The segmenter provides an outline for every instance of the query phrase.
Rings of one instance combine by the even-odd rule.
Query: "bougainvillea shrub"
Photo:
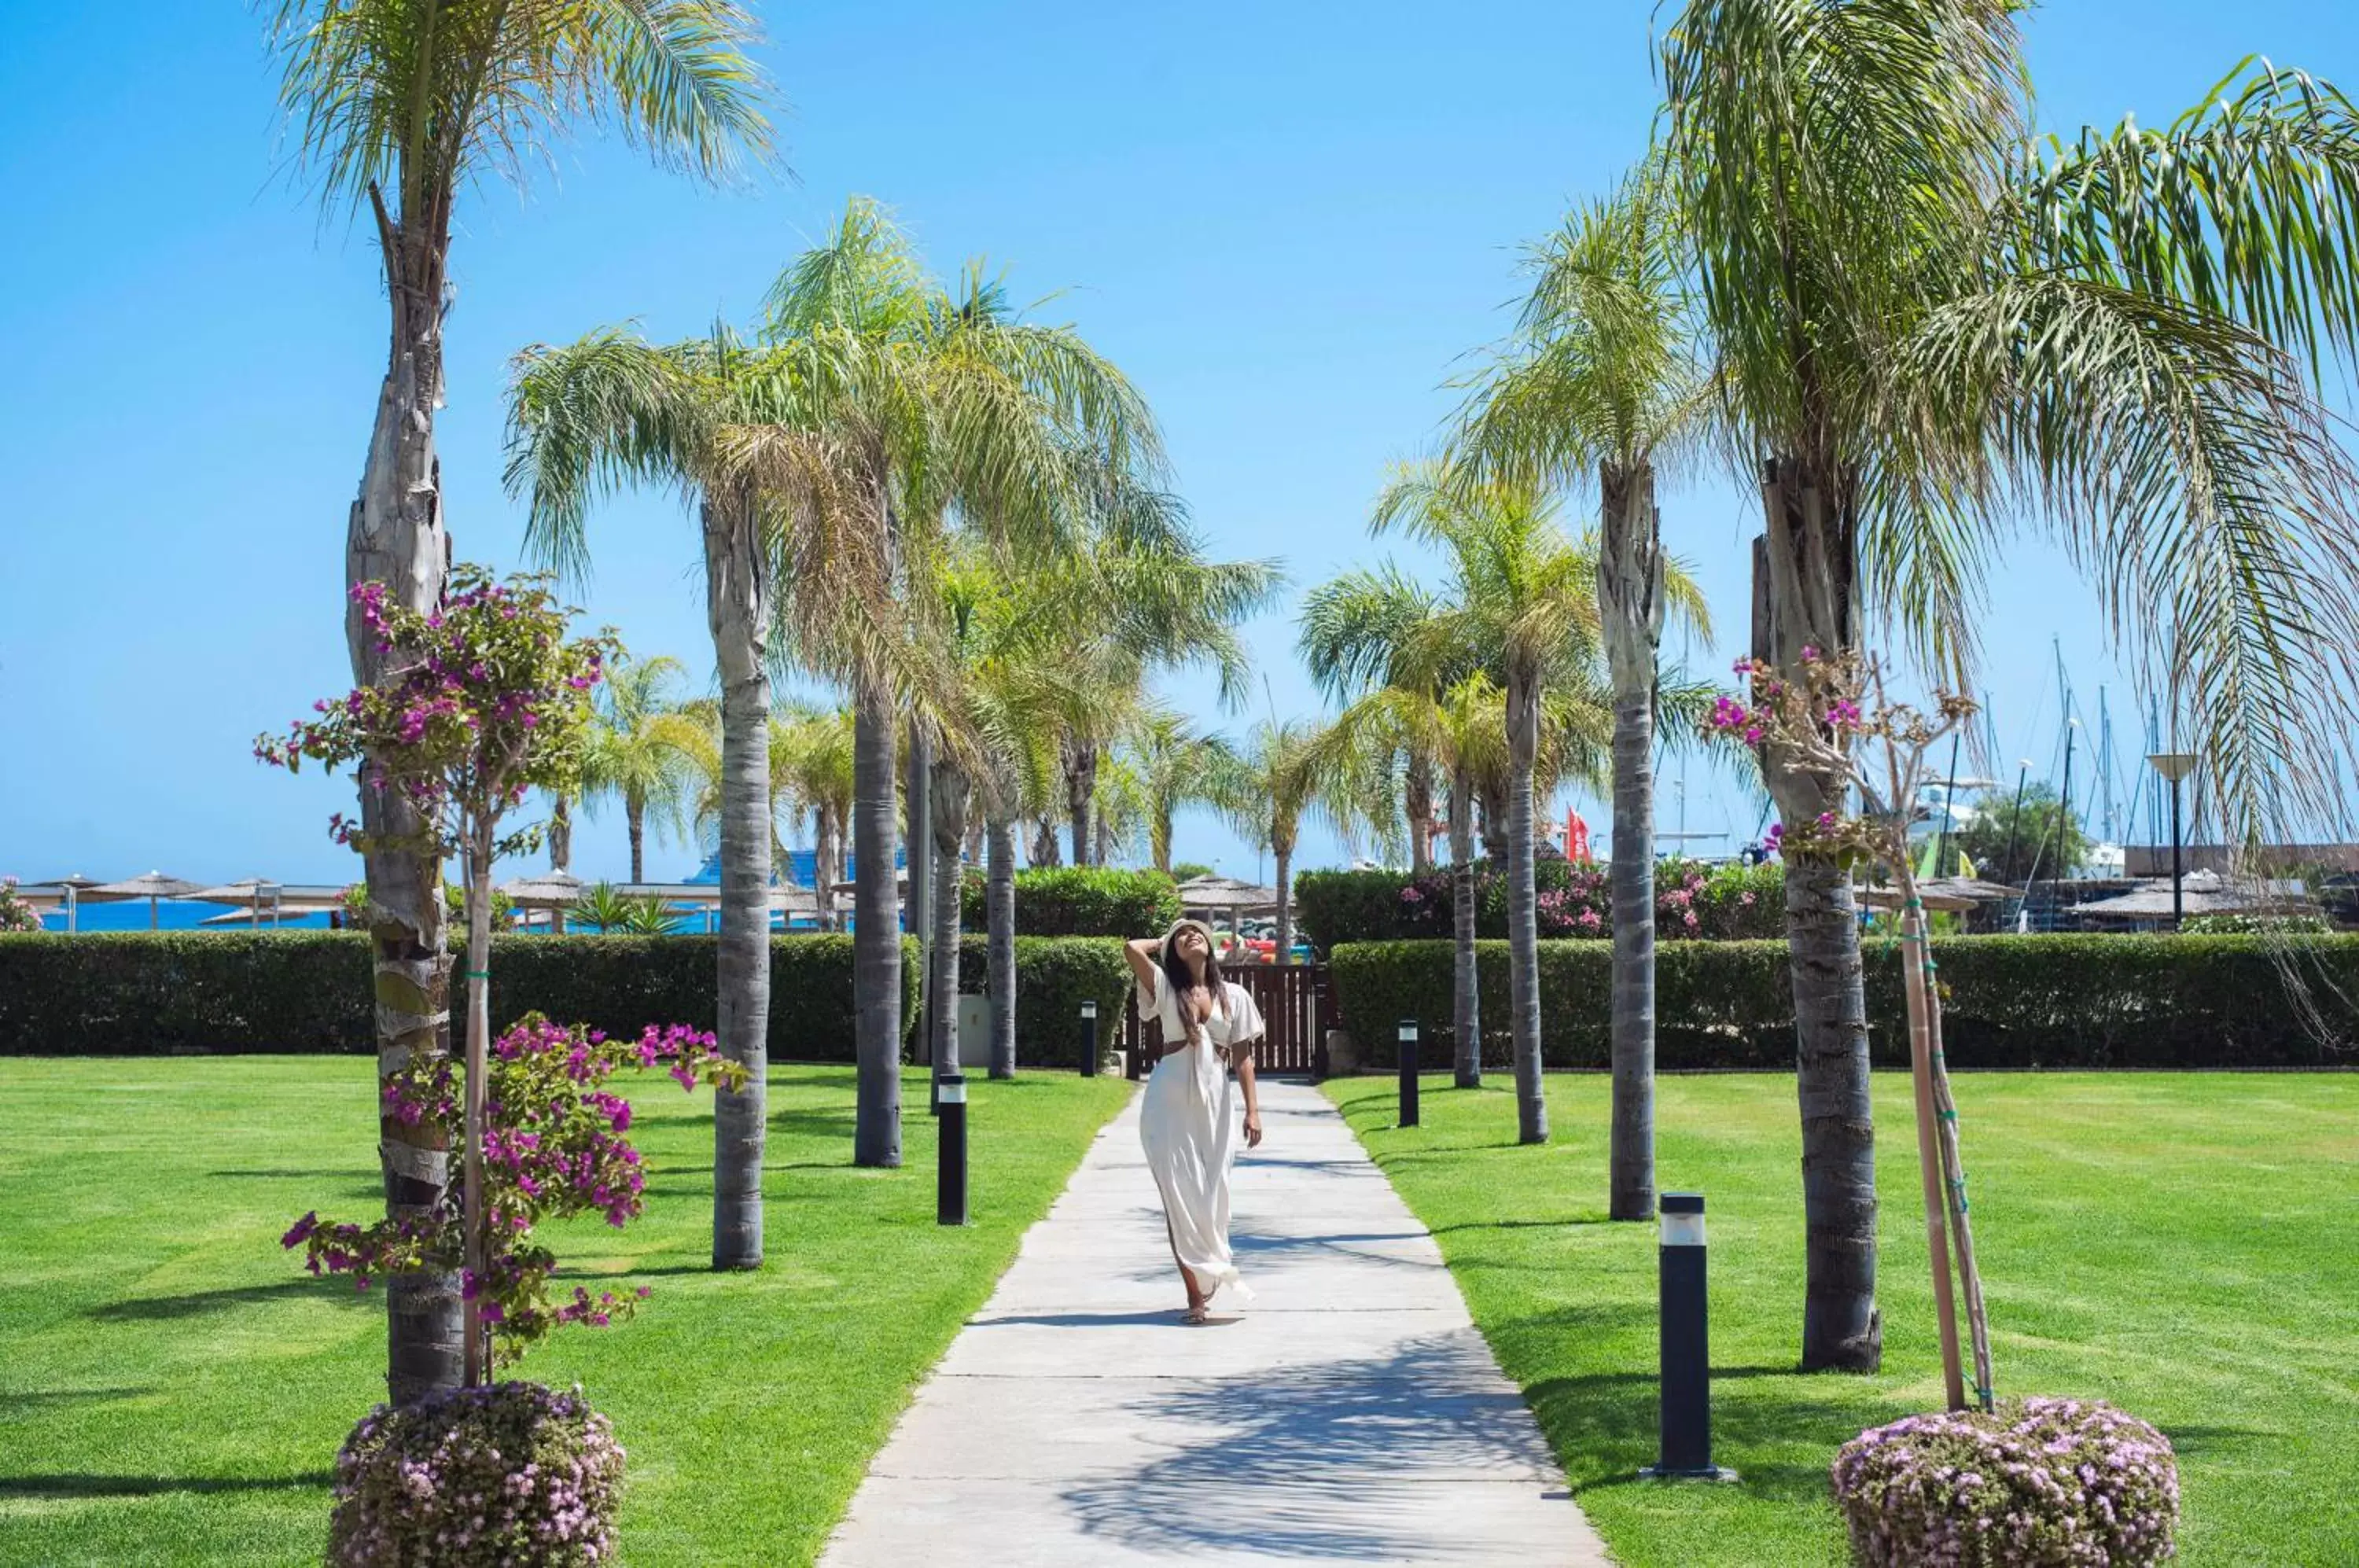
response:
[[[38,932],[44,930],[39,913],[31,903],[17,893],[18,879],[12,876],[0,878],[0,932]]]
[[[623,1071],[661,1068],[686,1091],[701,1083],[741,1085],[746,1070],[719,1055],[712,1035],[681,1026],[648,1026],[636,1039],[610,1037],[582,1026],[561,1027],[533,1013],[499,1036],[490,1051],[485,1155],[486,1265],[482,1276],[462,1275],[468,1300],[482,1299],[496,1359],[512,1361],[554,1327],[570,1323],[600,1328],[631,1312],[639,1298],[576,1289],[561,1299],[552,1286],[556,1256],[533,1237],[541,1222],[596,1212],[618,1228],[641,1213],[645,1182],[642,1157],[627,1138],[633,1106],[605,1085]],[[364,1289],[373,1275],[460,1268],[462,1236],[455,1186],[440,1208],[422,1217],[388,1217],[364,1225],[326,1222],[308,1213],[281,1238],[286,1247],[304,1247],[311,1272],[350,1273]],[[383,1081],[386,1115],[405,1127],[432,1122],[455,1139],[462,1119],[456,1065],[446,1056],[412,1063]]]
[[[614,1521],[626,1458],[605,1418],[591,1409],[578,1388],[564,1393],[525,1381],[440,1391],[397,1409],[380,1405],[355,1427],[337,1457],[328,1562],[339,1568],[571,1568],[617,1561]]]
[[[1995,1415],[1971,1411],[1917,1416],[1866,1432],[1840,1450],[1831,1471],[1856,1562],[1865,1568],[2143,1568],[2172,1558],[2180,1503],[2175,1455],[2167,1439],[2152,1426],[2102,1402],[2036,1398],[2002,1403]]]

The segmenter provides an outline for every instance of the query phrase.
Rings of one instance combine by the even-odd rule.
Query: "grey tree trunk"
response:
[[[641,800],[630,799],[625,801],[626,824],[629,844],[631,878],[634,883],[645,883],[644,853],[645,803]]]
[[[935,836],[931,826],[930,789],[933,776],[931,747],[924,729],[913,721],[909,726],[905,764],[904,833],[907,887],[905,918],[908,931],[924,943],[930,942],[933,928],[929,920],[934,882],[931,872]]]
[[[450,563],[434,432],[443,387],[441,312],[448,214],[447,194],[413,226],[396,225],[378,203],[376,215],[391,310],[389,354],[358,493],[348,513],[346,586],[378,581],[399,605],[425,613],[440,604]],[[450,1048],[450,961],[440,858],[431,853],[387,848],[364,856],[380,1082],[411,1062],[446,1058]],[[462,1383],[464,1368],[461,1280],[455,1272],[397,1275],[386,1281],[388,1399],[397,1406]],[[388,1115],[380,1120],[379,1158],[387,1216],[424,1224],[444,1204],[451,1174],[447,1138],[424,1120],[413,1127]],[[383,768],[371,758],[360,769],[360,816],[364,832],[379,842],[416,836],[422,824],[409,802],[385,786]],[[385,658],[348,594],[345,608],[348,651],[356,684],[374,684],[384,672]]]
[[[768,741],[770,705],[766,642],[771,604],[756,512],[749,504],[724,505],[709,499],[702,509],[709,618],[722,687],[721,887],[717,985],[719,1049],[750,1074],[743,1090],[716,1093],[712,1265],[717,1270],[759,1268],[764,1257],[761,1181],[766,1125],[766,1049],[770,975],[771,802]]]
[[[912,719],[908,726],[903,766],[903,836],[906,871],[902,917],[907,932],[918,939],[920,985],[917,1025],[919,1041],[930,1056],[932,1039],[929,1024],[935,997],[929,952],[934,935],[930,916],[933,889],[933,834],[930,793],[932,765],[929,737],[923,726]]]
[[[933,923],[929,948],[932,1069],[936,1081],[961,1069],[961,1047],[957,1019],[960,963],[961,857],[971,796],[970,781],[957,764],[939,759],[930,764],[929,793],[935,886],[931,907]]]
[[[1798,1040],[1798,1094],[1802,1126],[1806,1290],[1802,1368],[1874,1371],[1881,1367],[1881,1323],[1875,1301],[1876,1252],[1873,1111],[1858,925],[1849,876],[1840,867],[1788,857],[1785,875],[1787,914]],[[1856,648],[1856,485],[1852,476],[1814,474],[1797,460],[1771,461],[1764,474],[1766,534],[1755,545],[1753,652],[1791,680],[1799,676],[1806,646],[1832,655]],[[1843,784],[1803,771],[1774,751],[1764,757],[1764,775],[1785,821],[1803,822],[1844,806]]]
[[[1538,975],[1533,785],[1538,726],[1538,671],[1510,670],[1506,701],[1510,761],[1507,842],[1509,892],[1510,1027],[1518,1102],[1519,1142],[1535,1145],[1549,1140],[1549,1122],[1542,1070]]]
[[[901,958],[894,859],[897,795],[895,781],[897,721],[888,694],[863,692],[855,704],[853,857],[855,886],[853,919],[857,1079],[854,1161],[858,1166],[897,1168],[901,1164],[899,1059],[901,1037]]]
[[[1651,466],[1642,463],[1628,468],[1601,465],[1603,504],[1596,583],[1601,626],[1614,693],[1611,895],[1613,957],[1611,1022],[1612,1105],[1609,1166],[1609,1216],[1615,1220],[1647,1221],[1655,1215],[1655,944],[1653,757],[1658,694],[1658,653],[1663,620],[1663,563]]]
[[[832,807],[821,805],[814,814],[814,868],[820,927],[823,931],[835,932],[840,930],[834,886],[842,879],[841,849],[842,830]]]
[[[1063,864],[1057,827],[1052,818],[1044,816],[1035,824],[1027,857],[1029,865],[1036,867],[1055,867]]]
[[[1072,864],[1077,867],[1093,865],[1091,814],[1099,758],[1096,744],[1066,733],[1062,745]]]
[[[1093,864],[1103,866],[1113,864],[1117,848],[1111,821],[1106,812],[1099,811],[1095,813]]]
[[[1290,868],[1293,843],[1289,840],[1281,846],[1274,846],[1274,866],[1277,901],[1274,964],[1283,964],[1292,963],[1293,931]]]
[[[1485,856],[1490,859],[1495,867],[1506,865],[1508,858],[1510,805],[1509,801],[1510,787],[1504,781],[1479,785],[1477,794],[1479,833]]]
[[[1481,1030],[1477,955],[1472,784],[1462,774],[1452,773],[1449,796],[1449,826],[1452,861],[1453,965],[1453,1033],[1455,1043],[1455,1083],[1460,1088],[1477,1088],[1482,1083]]]
[[[1421,876],[1431,870],[1431,838],[1434,811],[1431,760],[1414,748],[1408,755],[1405,778],[1404,804],[1409,840],[1411,873]]]
[[[1015,829],[1012,821],[995,816],[988,824],[986,916],[991,1029],[990,1076],[1011,1080],[1016,1071],[1015,919]]]
[[[566,796],[559,795],[554,800],[548,833],[548,838],[551,870],[561,873],[570,871],[571,827],[570,802]]]

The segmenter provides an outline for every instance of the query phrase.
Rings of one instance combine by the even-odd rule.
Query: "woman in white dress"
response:
[[[1250,1300],[1238,1276],[1229,1244],[1229,1177],[1242,1132],[1245,1148],[1257,1147],[1263,1137],[1250,1048],[1266,1031],[1251,994],[1221,975],[1208,927],[1182,920],[1159,942],[1149,938],[1127,942],[1125,953],[1137,979],[1139,1017],[1160,1022],[1163,1052],[1144,1090],[1140,1127],[1146,1158],[1162,1197],[1172,1251],[1187,1294],[1186,1323],[1203,1324],[1212,1295],[1225,1286]]]

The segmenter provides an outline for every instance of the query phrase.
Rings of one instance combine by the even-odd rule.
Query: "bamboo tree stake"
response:
[[[1920,985],[1928,999],[1930,1028],[1930,1067],[1943,1172],[1950,1206],[1950,1220],[1956,1236],[1958,1268],[1966,1301],[1975,1373],[1974,1391],[1979,1407],[1987,1413],[1995,1409],[1995,1384],[1987,1318],[1973,1245],[1959,1137],[1957,1110],[1951,1092],[1942,1047],[1941,1018],[1937,966],[1928,943],[1922,946]]]
[[[1945,1225],[1944,1174],[1949,1167],[1939,1146],[1937,1102],[1933,1072],[1932,1026],[1928,1005],[1929,975],[1919,958],[1929,951],[1924,913],[1911,877],[1905,872],[1901,938],[1916,1118],[1928,1243],[1932,1273],[1947,1407],[1955,1411],[1966,1407],[1961,1363],[1956,1309]]]

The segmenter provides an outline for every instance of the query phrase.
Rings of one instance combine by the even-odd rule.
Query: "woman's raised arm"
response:
[[[1129,940],[1125,946],[1125,957],[1138,982],[1151,993],[1159,966],[1160,942],[1157,938]]]

